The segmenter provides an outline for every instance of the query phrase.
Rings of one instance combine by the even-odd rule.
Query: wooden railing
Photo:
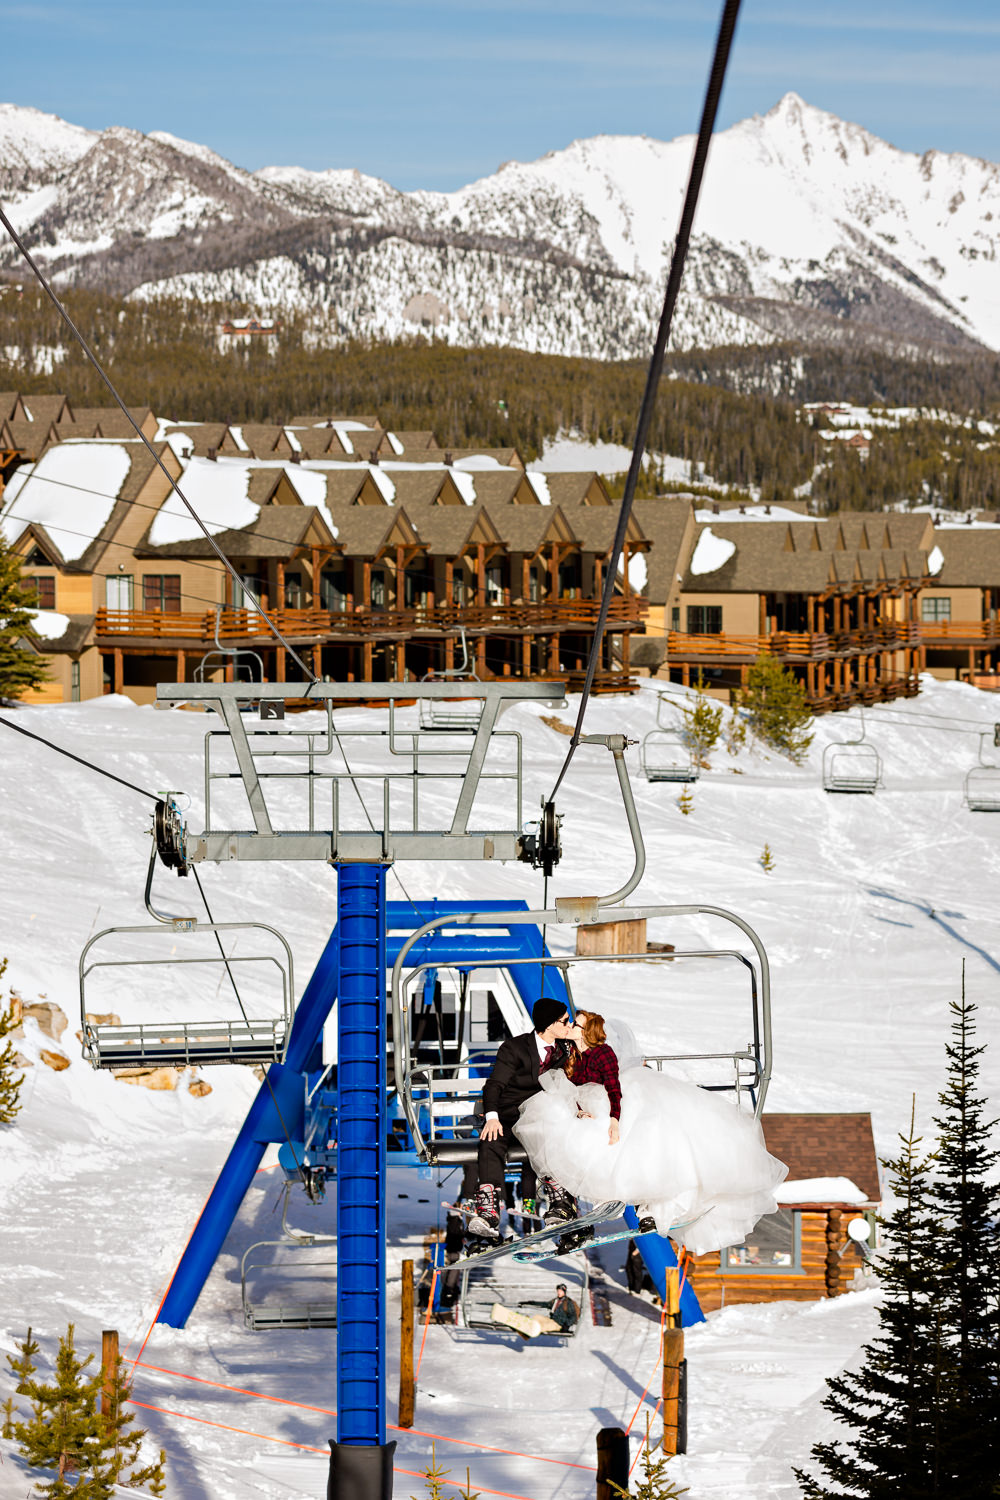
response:
[[[1000,622],[993,620],[951,621],[921,621],[918,627],[923,643],[927,644],[951,641],[962,643],[1000,640]]]
[[[463,627],[473,632],[492,631],[529,632],[540,629],[591,630],[596,623],[600,605],[598,600],[566,600],[542,603],[420,607],[407,609],[331,611],[313,609],[268,611],[281,633],[289,637],[374,636],[449,631]],[[194,640],[210,644],[217,631],[216,611],[188,612],[127,611],[102,608],[96,614],[96,632],[99,637]],[[270,635],[267,624],[256,611],[227,609],[218,616],[219,640],[250,639]],[[648,610],[647,600],[634,596],[614,598],[609,611],[609,627],[640,626]]]
[[[708,634],[690,634],[672,631],[667,634],[667,658],[734,658],[746,660],[765,654],[793,660],[820,660],[883,650],[911,648],[921,644],[920,625],[905,621],[863,630],[840,632],[775,632],[770,634],[742,635],[728,633]]]

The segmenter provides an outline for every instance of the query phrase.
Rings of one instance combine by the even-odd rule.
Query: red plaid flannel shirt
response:
[[[620,1119],[621,1109],[621,1091],[617,1056],[608,1044],[600,1044],[587,1049],[582,1055],[572,1075],[572,1082],[578,1086],[588,1083],[598,1083],[605,1087],[609,1097],[611,1118]]]

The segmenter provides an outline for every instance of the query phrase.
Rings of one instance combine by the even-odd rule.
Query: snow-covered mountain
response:
[[[455,344],[510,343],[530,349],[616,358],[646,353],[649,345],[690,164],[692,138],[602,137],[578,141],[533,163],[507,163],[495,174],[452,193],[404,192],[355,171],[268,167],[248,173],[207,149],[159,132],[146,136],[119,127],[97,134],[29,109],[0,105],[0,192],[31,245],[62,281],[151,296],[163,292],[252,303],[262,313],[300,307],[315,316],[318,338],[397,334],[427,325]],[[1000,348],[1000,166],[958,154],[904,152],[789,93],[772,110],[719,133],[713,144],[675,329],[675,347],[764,342],[776,338]],[[17,261],[5,248],[0,269],[12,272]]]

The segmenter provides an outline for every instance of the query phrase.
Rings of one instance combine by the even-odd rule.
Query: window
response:
[[[54,610],[56,597],[55,590],[55,580],[54,576],[38,575],[30,575],[23,578],[24,589],[35,592],[35,608],[46,610]]]
[[[386,577],[383,569],[372,569],[370,583],[370,608],[377,610],[385,609],[387,600]]]
[[[687,607],[687,633],[694,634],[717,634],[722,632],[722,606],[697,605]]]
[[[283,608],[297,610],[306,608],[305,595],[301,571],[290,571],[285,573]]]
[[[673,606],[671,612],[671,629],[675,631],[680,631],[681,627],[681,612],[679,606]]]
[[[493,564],[486,569],[486,602],[491,605],[502,605],[504,597],[503,574],[503,564]]]
[[[342,568],[325,570],[320,576],[320,599],[322,608],[332,613],[346,611],[348,598],[347,571]]]
[[[143,609],[147,612],[179,613],[181,598],[179,575],[144,575],[143,580]]]
[[[78,702],[81,700],[81,673],[80,662],[74,659],[71,663],[71,701]]]
[[[233,582],[233,609],[251,608],[255,607],[249,602],[248,592],[256,598],[260,598],[262,591],[261,583],[255,574],[243,574],[238,582]]]
[[[532,565],[529,569],[529,602],[534,604],[542,601],[544,592],[544,572],[538,565]]]
[[[457,607],[463,606],[466,602],[467,591],[464,570],[457,564],[452,581],[452,604]]]
[[[801,1232],[800,1215],[790,1210],[780,1210],[760,1219],[750,1237],[743,1244],[722,1250],[720,1269],[725,1274],[772,1274],[778,1271],[789,1272],[801,1271]]]
[[[132,575],[120,574],[106,576],[105,602],[108,609],[118,611],[131,611],[134,606],[133,602],[134,594],[134,580]]]
[[[558,572],[560,598],[571,599],[581,598],[581,591],[582,575],[580,558],[578,554],[565,559],[560,565]]]
[[[422,566],[404,572],[404,607],[409,608],[419,608],[426,605],[427,597],[427,576]]]
[[[951,597],[940,597],[938,598],[924,598],[921,602],[921,617],[923,622],[951,621]]]

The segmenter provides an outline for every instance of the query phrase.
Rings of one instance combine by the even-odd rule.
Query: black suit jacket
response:
[[[541,1089],[539,1079],[541,1063],[533,1031],[504,1041],[498,1049],[492,1071],[483,1088],[482,1101],[485,1112],[495,1111],[503,1123],[512,1123],[516,1120],[521,1103]],[[564,1057],[564,1044],[557,1041],[550,1066],[559,1066]]]

